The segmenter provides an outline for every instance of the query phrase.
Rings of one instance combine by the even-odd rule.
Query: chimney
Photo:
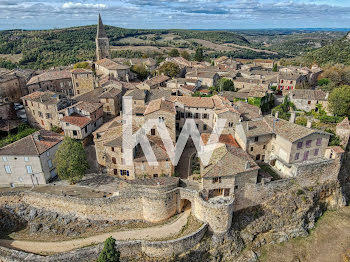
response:
[[[307,120],[307,125],[306,126],[307,128],[311,128],[312,126],[312,122],[314,122],[310,119]]]
[[[275,113],[275,118],[279,119],[278,118],[279,116],[279,112],[277,110]]]
[[[291,123],[295,123],[296,117],[296,112],[294,111],[292,112],[291,113],[291,114],[289,122]]]
[[[245,166],[245,170],[251,169],[250,168],[250,162],[248,161],[246,161]]]

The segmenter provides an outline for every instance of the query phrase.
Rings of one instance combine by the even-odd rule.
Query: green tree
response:
[[[339,116],[345,116],[350,117],[350,86],[346,85],[334,89],[329,96],[328,101],[330,110],[332,111],[334,115]]]
[[[65,137],[63,143],[59,147],[56,153],[54,161],[56,165],[56,168],[59,178],[63,180],[69,180],[71,184],[73,184],[80,180],[84,175],[89,166],[88,165],[87,156],[82,143],[76,140],[69,137]]]
[[[202,48],[197,48],[196,53],[195,51],[194,59],[199,62],[203,61],[204,57],[203,50]]]
[[[104,243],[104,247],[99,256],[97,262],[119,262],[120,260],[120,253],[116,250],[115,243],[115,239],[111,237],[110,237],[106,239]]]
[[[234,91],[234,85],[233,81],[227,78],[223,78],[218,81],[218,90],[221,91]]]
[[[73,68],[75,69],[80,68],[87,69],[91,69],[91,67],[89,63],[87,62],[79,62],[75,64],[74,64]]]
[[[327,78],[320,78],[322,79],[318,80],[318,85],[320,86],[324,86],[330,84],[330,80]]]
[[[276,62],[273,66],[272,71],[274,72],[278,72],[278,67]]]
[[[284,102],[281,104],[277,106],[272,109],[272,113],[274,116],[276,112],[279,112],[279,118],[286,120],[289,120],[290,116],[290,112],[289,114],[290,109],[294,110],[296,109],[295,105],[291,102],[290,101],[288,96],[285,96],[284,98]]]
[[[164,73],[166,75],[170,77],[174,77],[179,74],[180,70],[179,66],[177,64],[170,62],[165,62],[159,69],[160,73]]]
[[[180,55],[178,50],[174,48],[175,49],[173,49],[169,52],[169,56],[174,57],[178,57]]]
[[[149,73],[144,65],[138,64],[140,65],[134,65],[131,67],[131,71],[137,74],[138,79],[142,81],[146,79],[147,78]]]
[[[190,55],[187,51],[182,51],[181,53],[181,57],[187,60],[190,60],[191,56]]]

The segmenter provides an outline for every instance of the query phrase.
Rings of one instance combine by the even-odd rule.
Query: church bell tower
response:
[[[99,19],[97,28],[96,43],[96,59],[98,60],[106,58],[109,58],[110,60],[111,56],[109,46],[109,40],[105,31],[104,26],[102,22],[101,16],[99,13]]]

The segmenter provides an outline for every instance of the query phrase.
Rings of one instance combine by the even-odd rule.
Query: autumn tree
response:
[[[98,258],[97,262],[119,262],[120,260],[120,254],[116,249],[115,244],[116,240],[112,237],[110,237],[105,240],[103,249],[100,254]]]
[[[162,73],[170,77],[174,77],[179,74],[180,70],[179,66],[177,64],[170,62],[165,62],[159,69],[160,73]]]
[[[187,60],[190,60],[191,58],[190,54],[188,52],[184,50],[184,51],[181,52],[181,57]]]
[[[147,78],[149,73],[145,66],[141,64],[136,64],[138,65],[134,65],[131,67],[131,71],[135,73],[136,73],[138,79],[142,81],[146,79]]]
[[[84,175],[89,166],[87,160],[87,156],[82,143],[76,140],[69,137],[65,137],[64,141],[60,145],[55,155],[54,161],[56,166],[57,173],[60,179],[70,181],[71,184],[78,182]]]

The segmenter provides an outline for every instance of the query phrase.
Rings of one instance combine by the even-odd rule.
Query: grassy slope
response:
[[[336,211],[327,211],[318,221],[315,228],[310,235],[304,238],[297,238],[281,244],[263,246],[262,255],[259,259],[263,262],[285,262],[296,261],[311,262],[315,261],[322,262],[330,261],[337,262],[350,261],[350,207],[346,207]]]

